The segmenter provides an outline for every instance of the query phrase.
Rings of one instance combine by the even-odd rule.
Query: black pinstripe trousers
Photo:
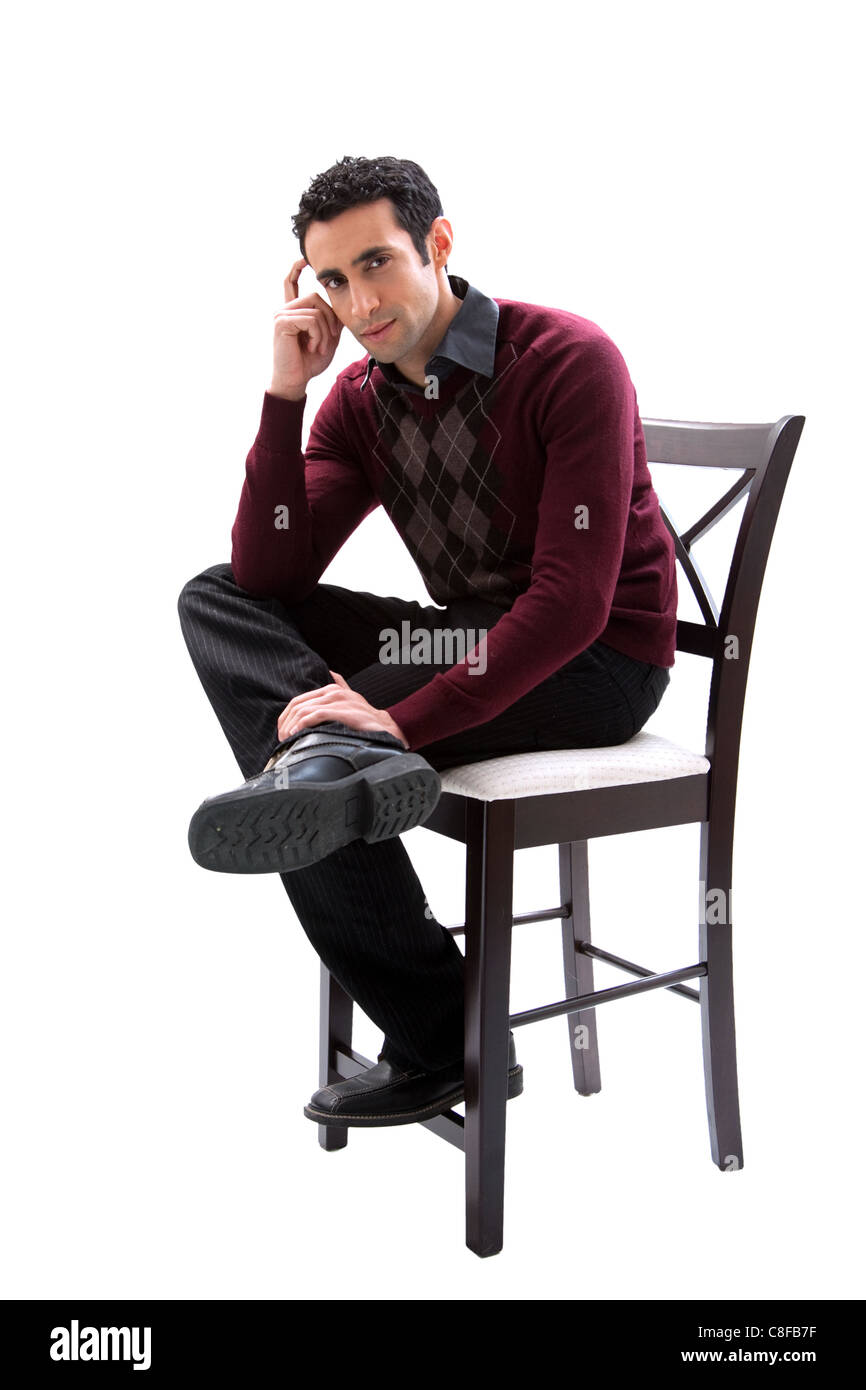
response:
[[[407,619],[412,630],[473,630],[464,651],[471,652],[481,629],[491,629],[506,611],[483,600],[456,600],[444,609],[319,583],[309,598],[289,606],[274,598],[254,598],[235,583],[229,563],[209,568],[185,584],[178,601],[182,632],[196,670],[245,779],[260,772],[278,745],[277,718],[294,695],[332,683],[330,669],[338,672],[376,708],[385,708],[424,685],[464,653],[441,646],[438,653],[449,658],[437,664],[390,663],[381,659],[384,628],[398,631]],[[453,936],[432,916],[421,884],[401,839],[370,844],[358,839],[314,864],[279,876],[307,936],[328,970],[385,1035],[380,1057],[432,1070],[463,1057],[464,958]],[[490,721],[416,750],[438,769],[524,751],[619,744],[631,738],[654,712],[670,679],[669,669],[633,659],[598,641]],[[337,720],[313,727],[359,734]],[[363,734],[392,746],[397,742],[383,731]]]

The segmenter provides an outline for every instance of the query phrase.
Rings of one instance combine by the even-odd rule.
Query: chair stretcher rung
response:
[[[577,941],[574,946],[578,952],[597,959],[630,973],[646,978],[655,977],[656,972],[619,957],[600,948],[590,942]],[[700,997],[699,991],[680,985],[672,985],[668,987],[672,993],[677,993],[699,1003]]]
[[[569,913],[569,905],[562,905],[558,907],[534,911],[529,913],[512,915],[512,924],[519,925],[539,921],[566,918]],[[453,935],[465,934],[465,923],[454,926],[446,926],[446,930]]]
[[[654,977],[657,972],[605,951],[591,943],[577,942],[576,949],[584,954],[601,960],[629,973],[645,978]],[[568,917],[571,909],[569,903],[558,907],[512,916],[514,926],[542,920],[561,919]],[[699,992],[684,986],[670,984],[669,990],[698,1003],[700,998]],[[465,934],[465,923],[444,928],[452,935]]]
[[[516,1027],[553,1017],[587,1010],[616,999],[628,997],[655,989],[668,987],[680,981],[707,975],[706,963],[698,963],[689,967],[667,972],[622,985],[571,998],[552,1004],[510,1015],[509,1026]]]

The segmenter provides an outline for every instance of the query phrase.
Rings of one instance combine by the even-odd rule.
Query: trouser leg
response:
[[[358,839],[304,869],[279,876],[311,943],[344,989],[385,1033],[381,1053],[389,1060],[432,1070],[454,1061],[463,1055],[465,960],[453,936],[431,915],[420,879],[400,838],[370,844]]]
[[[184,586],[178,604],[181,627],[193,664],[245,778],[259,774],[279,743],[276,720],[293,696],[332,683],[329,666],[347,675],[341,666],[358,659],[363,666],[373,658],[369,623],[360,623],[366,615],[359,595],[357,613],[334,610],[334,628],[340,619],[342,629],[329,634],[329,652],[315,651],[293,620],[293,612],[275,598],[255,598],[236,585],[228,563],[210,567]],[[318,729],[358,735],[358,731],[336,720],[314,726]],[[394,741],[388,734],[373,731],[364,736],[393,745]],[[324,630],[324,617],[319,617],[318,626]]]
[[[307,937],[330,972],[385,1035],[383,1052],[389,1059],[434,1069],[462,1056],[464,960],[456,941],[430,914],[423,889],[403,843],[397,838],[372,844],[357,840],[304,869],[279,875]],[[277,600],[253,598],[235,584],[229,565],[217,565],[188,582],[179,599],[180,624],[194,665],[245,778],[260,772],[277,745],[276,719],[293,695],[331,683],[330,667],[350,680],[356,667],[369,667],[379,653],[381,627],[417,617],[418,605],[319,586],[315,600],[288,608]],[[335,720],[314,727],[359,733]],[[363,736],[394,744],[389,735],[372,732]],[[318,650],[311,647],[307,632],[315,638]]]

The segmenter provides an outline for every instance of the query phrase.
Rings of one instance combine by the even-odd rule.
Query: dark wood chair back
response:
[[[788,415],[771,424],[741,424],[642,419],[649,462],[739,471],[739,476],[704,514],[682,531],[674,524],[657,486],[663,518],[672,536],[679,566],[695,596],[703,622],[677,620],[677,649],[711,659],[713,666],[708,707],[705,754],[712,764],[710,817],[733,821],[740,742],[747,678],[760,595],[769,551],[791,465],[805,421],[803,415]],[[746,501],[733,549],[722,602],[718,607],[692,549],[745,495]]]

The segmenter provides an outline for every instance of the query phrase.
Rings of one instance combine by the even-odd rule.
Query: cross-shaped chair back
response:
[[[715,503],[689,526],[680,531],[660,498],[662,516],[672,536],[681,574],[686,578],[704,620],[700,623],[677,619],[676,649],[710,659],[713,665],[707,716],[705,752],[712,765],[710,814],[733,821],[740,745],[747,678],[760,595],[769,551],[789,473],[805,421],[802,415],[786,415],[772,424],[732,424],[643,419],[648,463],[737,471],[739,475]],[[720,609],[717,605],[692,549],[746,496],[746,503],[736,537]]]

